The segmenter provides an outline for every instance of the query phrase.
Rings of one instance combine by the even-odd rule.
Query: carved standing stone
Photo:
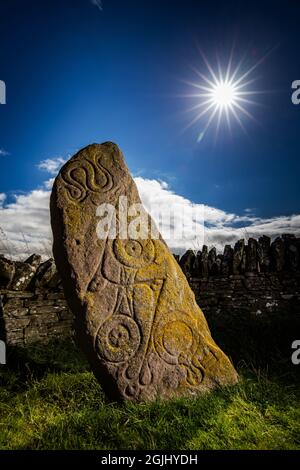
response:
[[[120,211],[120,196],[127,196],[128,207],[140,201],[136,186],[127,169],[122,153],[115,144],[106,143],[101,145],[90,145],[75,155],[61,170],[54,183],[51,199],[51,219],[54,238],[54,254],[56,263],[61,275],[67,300],[75,315],[75,328],[79,344],[90,362],[95,374],[109,398],[139,401],[193,395],[224,384],[234,384],[237,380],[237,374],[230,361],[212,339],[207,323],[180,268],[161,237],[153,238],[123,239],[118,229],[114,238],[99,239],[96,230],[100,217],[96,215],[97,207],[107,202]]]

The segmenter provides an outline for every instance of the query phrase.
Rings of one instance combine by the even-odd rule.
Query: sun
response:
[[[211,97],[214,103],[217,107],[222,108],[233,106],[235,104],[238,97],[236,93],[236,90],[234,86],[229,82],[221,82],[216,84],[211,93]]]
[[[227,66],[222,68],[219,62],[214,70],[202,52],[201,53],[204,63],[208,71],[206,75],[194,67],[191,67],[200,80],[196,82],[183,81],[196,91],[182,96],[192,98],[195,103],[188,111],[192,112],[196,115],[188,124],[185,129],[197,124],[200,125],[197,141],[201,141],[212,124],[215,120],[216,126],[215,130],[217,137],[222,121],[226,122],[231,133],[232,120],[237,122],[242,129],[246,132],[244,124],[244,118],[256,120],[248,108],[260,104],[249,98],[263,92],[252,89],[252,85],[255,81],[255,78],[251,76],[256,67],[265,59],[266,55],[260,60],[249,68],[243,70],[243,59],[233,68],[233,54],[231,53]]]

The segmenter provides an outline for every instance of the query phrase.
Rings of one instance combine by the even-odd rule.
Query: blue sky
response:
[[[29,240],[47,219],[36,219],[38,212],[48,210],[46,204],[54,168],[39,163],[46,160],[58,163],[91,142],[115,141],[122,149],[132,173],[140,178],[138,183],[146,201],[149,181],[156,182],[159,196],[173,194],[211,209],[211,213],[223,213],[221,227],[218,218],[213,223],[227,234],[246,224],[252,234],[260,234],[257,225],[272,223],[266,229],[272,236],[280,230],[298,232],[299,196],[300,107],[291,103],[291,82],[300,78],[299,21],[300,6],[291,1],[228,2],[104,0],[97,3],[90,0],[3,0],[1,4],[0,27],[0,79],[5,81],[7,89],[7,104],[0,106],[0,189],[2,205],[0,224],[8,234],[8,238],[19,239],[15,232],[24,232]],[[245,71],[264,58],[249,78],[256,80],[248,87],[261,93],[254,97],[260,106],[245,105],[257,122],[242,116],[245,133],[233,118],[230,133],[225,120],[216,139],[216,123],[212,124],[202,140],[197,142],[198,135],[205,126],[205,118],[183,131],[194,115],[186,110],[198,101],[182,96],[195,91],[187,82],[201,81],[190,66],[207,75],[207,69],[199,52],[199,46],[209,61],[215,65],[217,55],[224,69],[234,43],[234,65],[243,58],[241,71]],[[33,201],[37,206],[33,215],[29,209]],[[43,201],[40,208],[34,198],[38,195]],[[222,240],[214,235],[212,241]]]

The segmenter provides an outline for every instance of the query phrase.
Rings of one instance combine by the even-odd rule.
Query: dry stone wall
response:
[[[2,338],[8,345],[19,345],[23,346],[29,343],[40,341],[48,341],[59,336],[69,336],[72,332],[73,317],[67,306],[63,292],[55,292],[46,289],[42,292],[18,291],[1,291],[2,309],[2,322],[0,322],[0,329],[2,323]]]
[[[33,255],[24,262],[14,262],[0,256],[0,339],[4,340],[8,345],[17,345],[21,346],[38,341],[48,341],[56,337],[72,335],[72,329],[73,317],[67,306],[62,289],[60,280],[53,259],[41,263],[41,256]]]
[[[222,254],[218,254],[215,248],[208,249],[205,245],[198,253],[189,250],[180,258],[176,257],[194,292],[195,296],[207,319],[215,339],[234,360],[244,359],[246,350],[251,358],[282,354],[288,358],[290,354],[291,342],[300,337],[300,239],[290,235],[285,235],[273,241],[264,236],[258,240],[250,239],[246,242],[241,240],[233,247],[226,245]],[[9,345],[25,345],[39,340],[47,341],[57,337],[65,337],[73,334],[72,324],[73,318],[65,301],[59,277],[52,259],[42,263],[40,256],[34,255],[24,262],[13,262],[0,256],[0,337]]]
[[[266,235],[257,240],[250,238],[247,243],[243,240],[238,241],[234,247],[226,245],[222,254],[217,254],[216,249],[205,246],[197,253],[189,250],[178,260],[195,294],[196,299],[203,310],[214,337],[224,350],[235,361],[242,359],[266,363],[282,361],[290,361],[292,342],[300,337],[300,239],[292,235],[283,235],[272,242]]]

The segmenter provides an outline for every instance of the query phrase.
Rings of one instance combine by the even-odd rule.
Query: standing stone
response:
[[[180,261],[180,255],[178,254],[173,254],[174,257],[178,264]]]
[[[145,227],[153,222],[141,205],[136,185],[131,177],[119,148],[113,142],[100,145],[93,144],[80,151],[62,168],[54,183],[51,199],[51,219],[54,238],[54,257],[62,278],[66,298],[75,316],[75,328],[78,342],[90,362],[94,372],[109,398],[139,401],[194,395],[224,384],[234,384],[237,380],[237,374],[230,361],[212,339],[207,323],[179,266],[159,234],[154,238]],[[137,203],[143,222],[139,224],[143,234],[147,234],[149,238],[137,237],[126,238],[127,225],[136,224],[136,219],[123,210],[126,204],[132,214],[132,205]],[[117,218],[106,215],[116,208]],[[105,239],[103,225],[111,229]]]

